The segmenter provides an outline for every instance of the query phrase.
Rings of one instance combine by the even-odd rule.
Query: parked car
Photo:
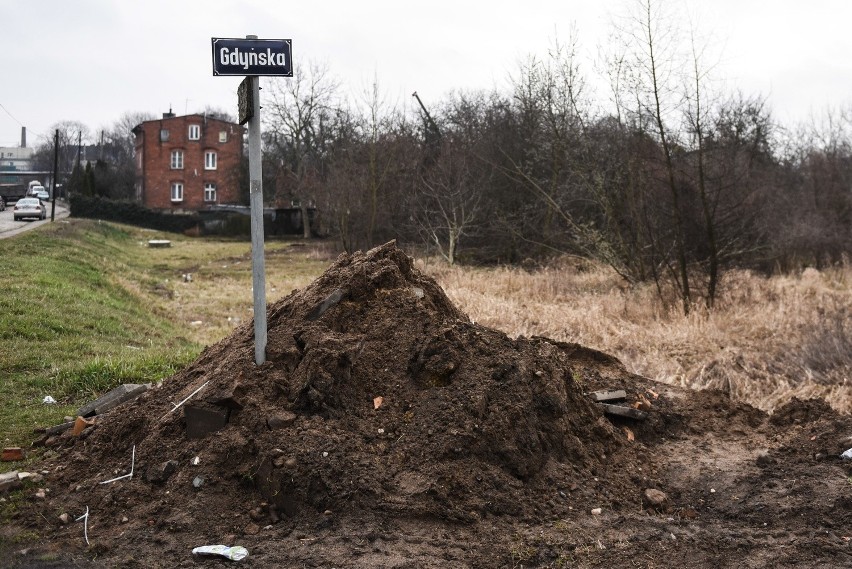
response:
[[[4,198],[1,195],[0,197],[0,211],[5,211],[6,205]]]
[[[30,197],[18,199],[13,209],[13,217],[15,221],[26,218],[31,218],[46,219],[46,207],[38,198]]]
[[[40,192],[46,192],[45,187],[39,184],[34,185],[30,185],[25,196],[30,197],[37,197]]]

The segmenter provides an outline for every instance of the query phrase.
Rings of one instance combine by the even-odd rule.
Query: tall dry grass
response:
[[[510,337],[541,335],[602,350],[620,358],[630,371],[667,383],[701,389],[710,387],[725,390],[733,397],[770,412],[793,398],[823,398],[836,410],[852,412],[852,265],[821,271],[806,269],[801,275],[764,277],[743,270],[726,274],[715,310],[696,310],[688,316],[662,305],[653,286],[625,287],[619,277],[606,268],[573,262],[530,272],[515,268],[470,269],[420,262],[423,269],[437,279],[451,299],[479,323],[505,331]]]

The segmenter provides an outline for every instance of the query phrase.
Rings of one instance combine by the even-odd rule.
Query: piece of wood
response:
[[[95,401],[84,406],[78,410],[78,416],[87,417],[94,415],[100,415],[121,404],[137,397],[151,387],[151,384],[124,384],[115,388]]]
[[[602,403],[597,403],[602,409],[605,414],[629,418],[639,420],[643,420],[647,418],[648,414],[642,410],[617,405]]]
[[[598,402],[625,399],[627,395],[625,390],[604,390],[592,392],[588,394],[594,401]]]

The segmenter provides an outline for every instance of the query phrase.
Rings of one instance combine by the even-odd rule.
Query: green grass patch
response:
[[[120,226],[94,221],[74,220],[69,223],[52,224],[0,241],[0,398],[0,430],[4,446],[26,446],[34,439],[33,428],[57,424],[67,414],[73,415],[77,407],[119,384],[155,382],[170,375],[194,359],[201,348],[165,317],[152,310],[150,300],[128,289],[120,283],[146,269],[140,263],[138,235]],[[43,400],[47,394],[59,401],[58,405],[44,405]]]

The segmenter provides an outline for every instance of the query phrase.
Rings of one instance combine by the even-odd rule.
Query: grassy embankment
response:
[[[220,340],[240,323],[252,319],[250,244],[246,241],[197,239],[93,221],[72,220],[49,225],[0,241],[0,399],[0,438],[3,446],[28,446],[36,437],[32,429],[61,423],[64,416],[73,416],[78,407],[121,383],[157,382],[193,360],[204,345]],[[267,243],[267,298],[271,302],[296,287],[302,287],[329,265],[325,256],[280,241]],[[170,249],[149,249],[146,241],[161,237],[173,241]],[[59,403],[45,406],[43,400],[49,394]],[[0,463],[1,471],[20,465]]]

